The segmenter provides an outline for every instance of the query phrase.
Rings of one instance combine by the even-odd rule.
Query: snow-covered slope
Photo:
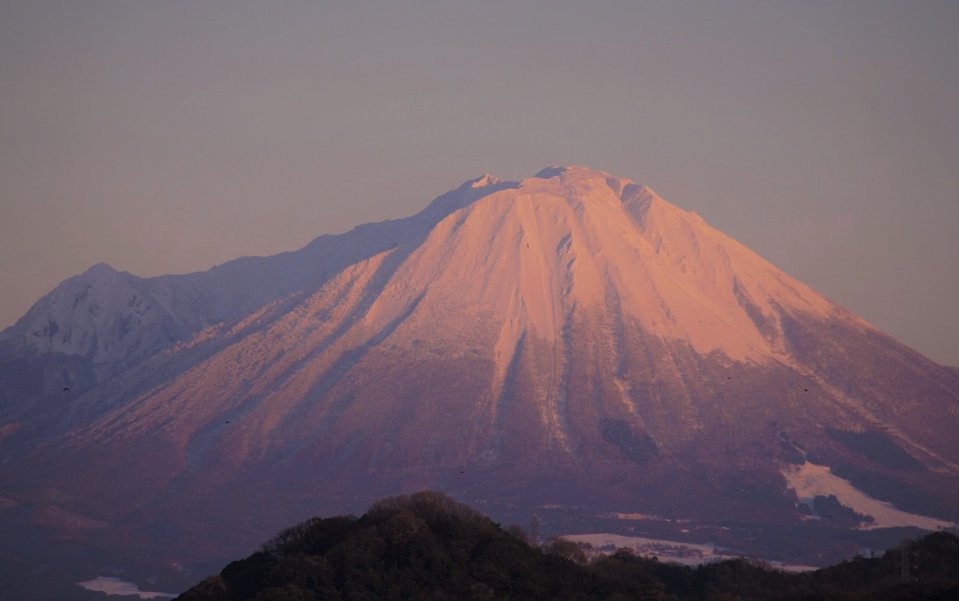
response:
[[[15,327],[36,351],[87,354],[119,369],[116,376],[67,401],[28,444],[11,444],[17,467],[0,465],[0,477],[25,495],[35,494],[139,534],[166,526],[193,541],[211,532],[231,532],[218,549],[257,542],[278,527],[317,512],[350,511],[379,496],[430,487],[522,514],[544,506],[570,508],[564,516],[638,514],[665,516],[654,528],[703,529],[700,536],[731,546],[761,546],[817,528],[820,535],[854,546],[864,532],[822,519],[811,525],[802,509],[803,492],[785,478],[809,459],[878,503],[943,524],[959,521],[959,376],[901,345],[645,186],[583,167],[553,167],[520,182],[499,182],[489,175],[467,182],[408,219],[363,226],[343,235],[319,238],[302,250],[275,257],[239,260],[203,273],[144,280],[101,267],[65,283]]]
[[[214,324],[229,324],[243,318],[264,305],[293,295],[309,292],[348,265],[424,235],[441,217],[468,203],[479,194],[506,186],[488,175],[468,182],[433,201],[424,211],[410,218],[364,225],[344,234],[321,236],[302,249],[273,256],[241,258],[203,272],[147,278],[116,270],[102,262],[82,274],[67,279],[37,302],[17,323],[0,333],[0,343],[41,354],[58,353],[81,356],[92,361],[102,376],[111,376],[175,344],[189,340],[196,333]]]
[[[505,322],[512,320],[498,340],[501,368],[520,336],[526,333],[551,343],[562,337],[563,324],[573,310],[606,312],[615,301],[619,319],[635,319],[645,332],[663,339],[687,341],[701,354],[719,350],[733,359],[761,359],[785,350],[777,309],[823,317],[848,315],[800,283],[782,273],[754,253],[706,225],[698,216],[666,203],[649,188],[583,168],[552,169],[552,177],[526,179],[519,187],[488,196],[440,221],[423,244],[410,253],[397,269],[370,311],[374,330],[406,313],[416,298],[423,302],[408,318],[423,325],[439,317],[425,313],[433,308],[459,315],[486,312]]]
[[[82,274],[65,281],[35,304],[25,316],[2,334],[5,340],[19,339],[23,345],[39,353],[59,353],[88,357],[98,364],[122,364],[140,360],[153,354],[177,340],[191,335],[204,322],[197,308],[186,306],[170,287],[123,272],[118,272],[102,262]]]

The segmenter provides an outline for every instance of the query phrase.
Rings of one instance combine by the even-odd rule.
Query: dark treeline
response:
[[[314,518],[281,533],[250,557],[233,563],[177,598],[184,601],[289,601],[403,599],[441,600],[546,599],[569,600],[716,600],[811,601],[815,600],[870,601],[896,600],[953,601],[959,598],[959,538],[949,533],[936,533],[875,558],[859,558],[813,572],[788,573],[742,559],[691,568],[636,556],[624,550],[588,561],[582,549],[567,540],[553,540],[540,547],[530,545],[519,528],[503,529],[483,515],[439,493],[425,492],[378,501],[363,517]]]

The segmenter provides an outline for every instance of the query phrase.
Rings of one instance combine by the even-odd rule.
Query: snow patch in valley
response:
[[[794,490],[800,501],[811,508],[815,497],[835,495],[838,502],[860,514],[871,516],[874,522],[860,526],[861,529],[870,529],[900,527],[915,527],[927,530],[936,530],[958,526],[956,523],[911,513],[897,509],[891,504],[874,498],[857,489],[848,481],[833,474],[829,467],[815,464],[806,461],[800,466],[789,466],[782,471],[790,489]]]
[[[578,543],[588,543],[601,552],[606,551],[614,551],[621,548],[627,548],[639,555],[646,556],[655,556],[661,559],[692,566],[708,562],[731,558],[736,555],[724,551],[712,544],[699,544],[614,534],[610,533],[595,533],[591,534],[582,534],[566,535],[562,538]]]
[[[649,557],[654,556],[663,561],[677,563],[693,567],[707,563],[737,558],[741,556],[730,550],[721,548],[709,543],[693,543],[605,533],[565,535],[561,538],[578,543],[588,543],[601,553],[610,553],[621,548],[626,548],[641,556]],[[810,571],[818,568],[811,566],[788,564],[777,562],[763,561],[776,569],[795,572]]]
[[[78,585],[85,589],[96,592],[101,592],[111,596],[137,596],[142,599],[167,598],[173,598],[177,594],[151,591],[141,591],[137,585],[131,582],[124,581],[118,578],[99,576],[92,580],[80,582]]]
[[[647,514],[635,512],[612,512],[597,514],[597,517],[631,521],[656,521],[674,523],[690,523],[693,521],[685,518],[670,518],[651,514]]]

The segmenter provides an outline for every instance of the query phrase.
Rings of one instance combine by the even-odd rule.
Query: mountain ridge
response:
[[[186,274],[143,277],[115,269],[106,263],[98,263],[82,273],[68,278],[36,302],[17,322],[0,332],[0,343],[24,345],[41,353],[58,352],[83,356],[98,364],[118,362],[116,355],[137,359],[155,352],[213,325],[229,323],[287,295],[302,291],[323,282],[325,278],[366,254],[374,254],[397,242],[404,235],[411,236],[482,191],[502,185],[487,175],[467,182],[437,198],[424,209],[411,217],[359,225],[342,234],[323,234],[299,249],[265,257],[241,257],[205,270]],[[136,346],[120,345],[114,356],[107,356],[91,345],[72,345],[62,339],[59,323],[77,317],[78,296],[84,296],[84,289],[103,288],[106,279],[122,279],[130,289],[128,295],[111,289],[108,296],[121,296],[157,314],[156,321],[176,321],[174,315],[186,323],[174,324],[173,331],[147,336],[152,342],[141,355]],[[117,336],[104,335],[104,327],[93,327],[81,332],[84,340],[95,341],[101,338],[116,342]],[[91,306],[79,306],[79,313],[97,311],[99,302]],[[72,299],[72,303],[59,299],[58,295]]]

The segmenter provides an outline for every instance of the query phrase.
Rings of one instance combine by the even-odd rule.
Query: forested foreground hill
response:
[[[354,599],[467,599],[728,600],[959,600],[959,537],[941,531],[875,558],[859,558],[810,573],[788,573],[744,560],[726,561],[693,568],[638,557],[624,550],[589,562],[580,548],[566,540],[551,541],[541,548],[531,545],[517,526],[505,530],[478,512],[439,493],[427,492],[381,500],[361,517],[313,518],[281,533],[248,558],[237,561],[178,597],[181,601],[292,601]]]

